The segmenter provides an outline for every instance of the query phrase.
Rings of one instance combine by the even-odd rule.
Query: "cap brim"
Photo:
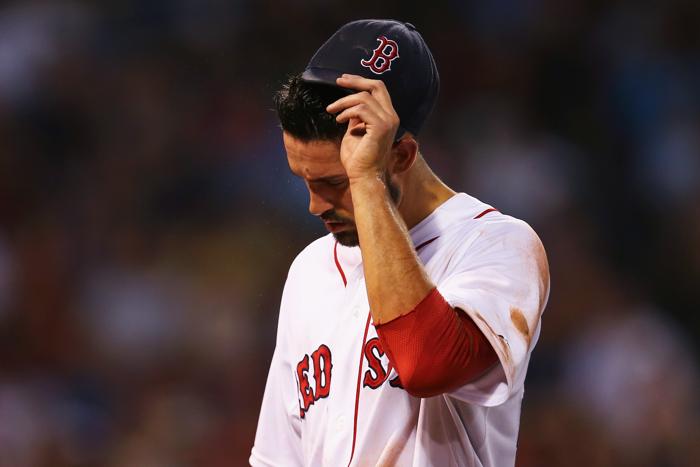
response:
[[[311,83],[325,84],[338,87],[336,81],[344,72],[327,68],[307,67],[301,76],[302,80]]]
[[[326,68],[312,67],[307,67],[301,76],[302,80],[306,82],[313,83],[323,84],[336,87],[345,90],[349,94],[356,92],[355,90],[339,87],[335,81],[345,72]],[[399,126],[394,141],[397,141],[407,132],[403,127]]]

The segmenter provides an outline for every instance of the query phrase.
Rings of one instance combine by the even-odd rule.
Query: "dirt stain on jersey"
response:
[[[511,320],[516,329],[522,334],[529,345],[531,338],[527,321],[523,313],[520,309],[515,307],[510,307],[510,314]]]
[[[549,266],[546,252],[541,242],[538,238],[533,247],[533,253],[537,266],[539,279],[539,289],[540,295],[539,312],[543,312],[544,301],[548,294],[550,281],[550,277]]]
[[[499,342],[502,349],[502,353],[506,361],[510,361],[510,350],[509,346],[505,337],[495,332],[488,322],[479,312],[475,312],[474,314],[476,318],[482,322],[486,327],[489,331],[491,335],[499,337]]]
[[[501,363],[503,370],[509,374],[511,381],[515,376],[515,368],[512,364],[511,350],[508,342],[505,336],[496,333],[486,320],[478,311],[474,311],[474,317],[483,323],[488,330],[490,334],[498,338],[498,343],[500,344],[501,352],[499,353],[497,348],[493,350],[500,354],[500,358],[502,358]]]

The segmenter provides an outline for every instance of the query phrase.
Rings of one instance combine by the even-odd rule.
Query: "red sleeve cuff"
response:
[[[416,397],[430,397],[451,391],[480,376],[498,361],[495,352],[483,334],[469,317],[465,313],[450,306],[435,287],[410,313],[385,323],[375,326],[379,338],[390,361],[398,373],[399,379],[405,390]]]

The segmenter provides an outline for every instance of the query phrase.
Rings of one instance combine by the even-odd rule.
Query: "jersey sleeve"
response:
[[[303,464],[301,441],[301,424],[300,411],[297,395],[297,385],[293,367],[286,356],[290,355],[289,348],[289,327],[287,323],[287,310],[286,303],[290,292],[286,285],[283,294],[278,326],[276,346],[271,363],[265,390],[254,443],[249,461],[251,466],[299,466]]]
[[[549,275],[546,255],[540,239],[526,223],[500,214],[493,220],[484,220],[481,227],[465,241],[458,241],[443,280],[438,281],[438,289],[449,304],[467,314],[479,328],[495,350],[500,363],[480,378],[453,391],[450,395],[467,402],[485,406],[494,406],[503,403],[523,385],[530,353],[539,336],[540,318],[549,295]]]

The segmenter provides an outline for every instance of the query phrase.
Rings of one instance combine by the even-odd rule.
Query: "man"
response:
[[[439,80],[433,57],[413,25],[396,21],[364,20],[343,25],[315,54],[303,74],[290,78],[276,99],[289,166],[305,182],[310,194],[309,212],[320,218],[331,233],[311,243],[292,263],[282,297],[277,338],[250,463],[254,466],[368,466],[505,466],[514,464],[524,378],[531,350],[539,337],[540,317],[550,292],[547,261],[541,242],[529,226],[443,184],[421,156],[416,136],[436,100]]]

